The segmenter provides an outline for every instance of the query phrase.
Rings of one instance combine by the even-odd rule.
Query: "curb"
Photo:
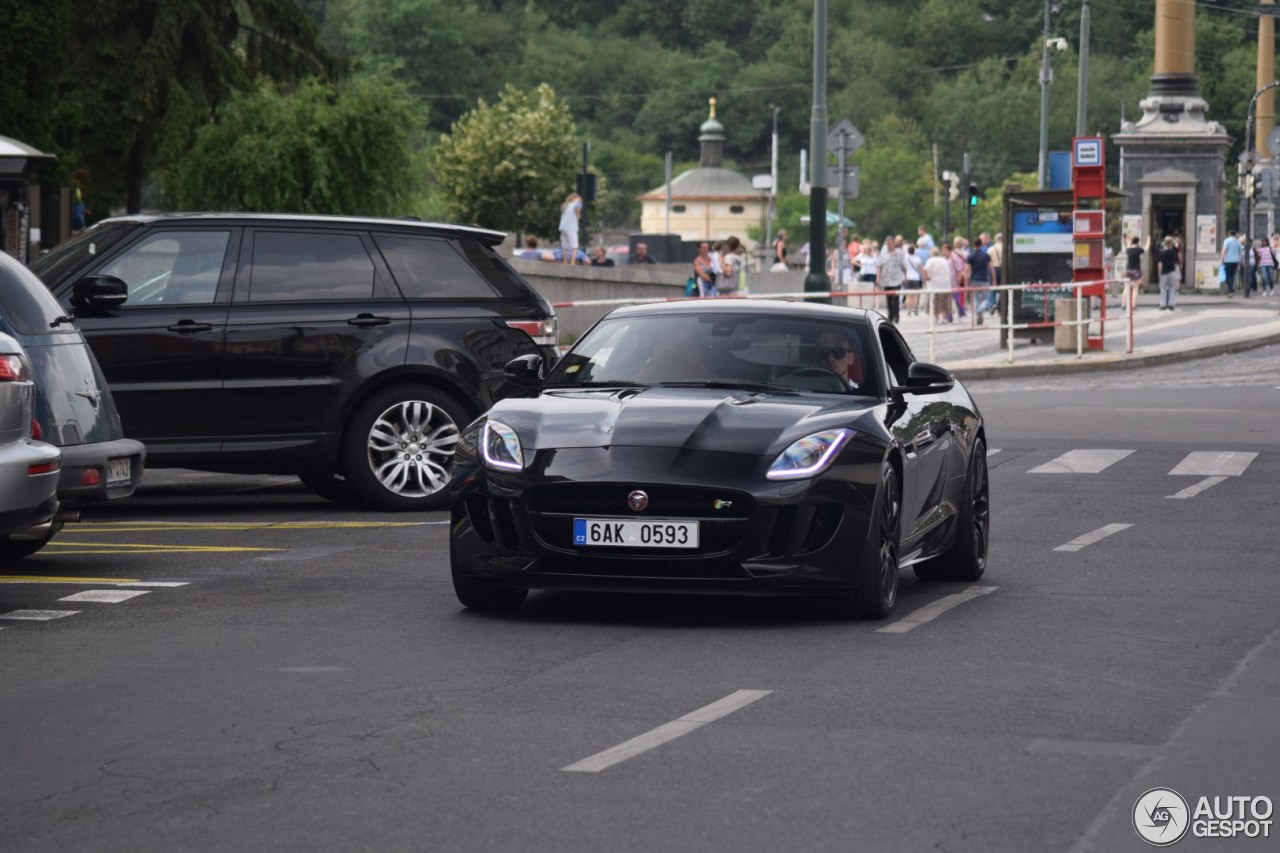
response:
[[[1280,343],[1280,333],[1272,333],[1175,351],[1131,356],[1119,355],[1100,360],[1082,359],[1070,362],[1010,364],[999,366],[959,366],[951,371],[956,378],[964,381],[1041,376],[1051,376],[1124,370],[1163,365],[1239,352]]]

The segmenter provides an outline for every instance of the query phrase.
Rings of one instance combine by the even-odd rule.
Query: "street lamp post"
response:
[[[1041,101],[1038,178],[1040,190],[1046,189],[1048,182],[1048,135],[1049,89],[1052,79],[1049,50],[1049,44],[1051,20],[1051,0],[1044,0],[1044,29],[1042,41],[1042,67],[1040,75]]]
[[[1252,168],[1255,157],[1251,147],[1254,143],[1254,125],[1256,106],[1261,95],[1280,86],[1280,81],[1275,81],[1258,89],[1252,97],[1247,111],[1245,133],[1245,150],[1242,156],[1240,173],[1241,177],[1240,226],[1240,233],[1242,238],[1247,238],[1251,231],[1251,221],[1250,198],[1246,187],[1247,177]]]
[[[778,183],[778,115],[781,108],[775,105],[772,109],[772,116],[773,124],[771,140],[771,182],[768,196],[766,216],[766,244],[770,252],[772,252],[773,241],[772,222],[775,215],[776,191]]]
[[[826,271],[826,223],[827,203],[826,170],[827,153],[826,144],[827,128],[826,83],[827,0],[814,0],[813,99],[810,134],[810,244],[809,270],[804,283],[804,292],[830,292],[830,283]],[[815,297],[815,301],[829,301],[829,297]]]

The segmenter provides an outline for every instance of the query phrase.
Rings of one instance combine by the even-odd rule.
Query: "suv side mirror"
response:
[[[74,283],[71,301],[72,305],[79,308],[91,307],[100,308],[116,307],[125,303],[128,296],[128,284],[115,276],[105,275],[84,277]]]
[[[892,390],[897,393],[912,393],[918,395],[940,394],[952,390],[955,384],[954,376],[940,365],[924,362],[915,362],[909,366],[906,384]]]
[[[543,357],[538,354],[530,354],[518,357],[508,362],[504,368],[504,377],[516,384],[527,386],[532,386],[541,381],[543,369]]]

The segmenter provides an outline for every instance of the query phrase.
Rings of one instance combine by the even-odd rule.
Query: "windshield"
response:
[[[632,316],[601,321],[552,369],[547,386],[574,387],[640,385],[734,387],[747,389],[873,395],[877,393],[866,334],[859,325],[765,314],[715,312],[702,314]]]
[[[123,221],[100,223],[43,255],[30,264],[30,269],[50,288],[55,288],[69,276],[98,258],[106,250],[134,231],[140,223]]]

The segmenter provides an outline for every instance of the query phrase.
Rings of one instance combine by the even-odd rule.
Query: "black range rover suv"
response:
[[[385,510],[441,509],[445,506],[459,429],[510,391],[502,370],[513,357],[536,353],[555,360],[556,321],[553,309],[494,249],[504,234],[476,228],[387,219],[257,214],[165,214],[107,219],[35,261],[31,268],[75,317],[107,377],[128,434],[146,443],[148,465],[241,473],[296,474],[309,488],[333,500],[354,499]]]

